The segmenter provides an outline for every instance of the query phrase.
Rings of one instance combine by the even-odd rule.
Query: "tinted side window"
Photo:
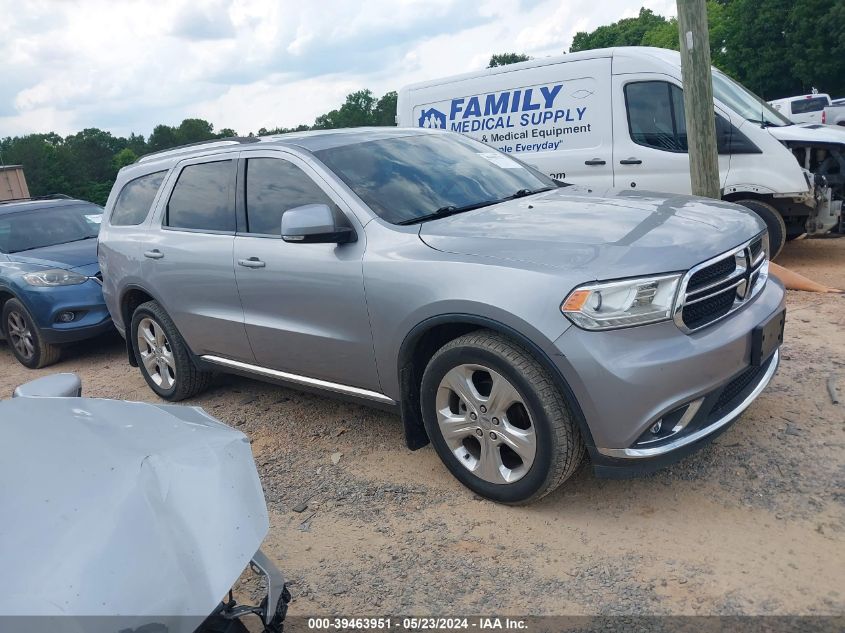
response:
[[[235,211],[231,194],[234,176],[233,161],[228,160],[216,162],[188,165],[182,171],[171,195],[167,209],[166,225],[175,228],[215,231],[234,232],[236,223]]]
[[[791,112],[794,114],[798,114],[821,111],[829,104],[826,97],[816,97],[814,98],[807,98],[800,100],[793,101],[791,104]]]
[[[299,168],[286,160],[269,158],[255,158],[247,160],[246,171],[246,192],[247,232],[268,235],[281,235],[281,217],[286,210],[308,204],[325,204],[336,210],[334,203],[312,179]]]
[[[110,221],[113,226],[132,226],[141,224],[146,218],[158,190],[167,172],[162,171],[146,175],[128,182],[120,192],[112,212]]]
[[[660,150],[676,152],[686,152],[688,148],[683,102],[683,91],[669,82],[634,82],[625,86],[625,93],[629,127],[631,138],[635,143]]]

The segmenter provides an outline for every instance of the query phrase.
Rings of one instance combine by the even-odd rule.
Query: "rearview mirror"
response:
[[[81,397],[81,380],[77,375],[70,373],[61,373],[43,377],[26,383],[18,387],[14,390],[13,397],[17,398],[20,397],[35,398],[44,397]]]
[[[356,241],[357,237],[353,227],[339,224],[331,208],[324,204],[310,204],[289,209],[282,215],[281,230],[282,238],[285,242],[298,243],[333,243],[342,244]]]

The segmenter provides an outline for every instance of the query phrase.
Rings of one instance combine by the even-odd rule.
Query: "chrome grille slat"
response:
[[[723,285],[735,279],[743,277],[744,270],[737,270],[729,276],[702,287],[698,287],[693,290],[689,290],[686,297],[690,297],[694,295],[698,295],[712,289]]]
[[[686,306],[693,305],[714,297],[732,289],[736,288],[746,280],[744,276],[742,277],[730,285],[720,289],[713,293],[690,300],[686,300],[684,304]]]
[[[725,318],[753,299],[764,288],[768,277],[767,251],[764,233],[740,245],[689,270],[681,282],[674,311],[674,321],[683,332],[692,333]]]

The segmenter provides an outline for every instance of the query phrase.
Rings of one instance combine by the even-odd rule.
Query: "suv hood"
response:
[[[17,253],[8,254],[9,261],[41,265],[52,268],[75,269],[84,269],[75,272],[87,273],[92,264],[97,264],[97,238],[92,238],[68,243],[28,250]],[[100,269],[95,266],[94,272]]]
[[[836,126],[816,124],[799,124],[794,125],[777,127],[771,127],[767,128],[770,134],[779,141],[790,141],[845,144],[845,129],[841,129]]]
[[[585,269],[584,280],[616,278],[686,270],[751,238],[765,228],[754,213],[738,205],[710,199],[624,190],[599,191],[595,188],[570,186],[549,192],[447,217],[421,224],[420,239],[430,247],[440,251],[506,260],[569,270]]]

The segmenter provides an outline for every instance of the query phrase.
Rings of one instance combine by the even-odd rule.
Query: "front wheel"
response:
[[[56,363],[60,357],[60,347],[45,342],[32,317],[24,305],[16,299],[11,299],[4,303],[2,317],[5,336],[16,359],[23,365],[31,369],[39,369]]]
[[[209,385],[212,375],[197,368],[190,356],[188,348],[170,317],[156,301],[150,301],[139,306],[134,312],[131,323],[130,334],[135,356],[142,374],[150,388],[163,399],[170,401],[180,401],[204,391]]]
[[[455,339],[435,353],[424,372],[421,388],[421,404],[424,423],[435,450],[452,474],[467,487],[480,495],[501,503],[520,504],[536,500],[552,491],[573,474],[583,459],[584,445],[564,396],[541,365],[524,349],[498,333],[482,330]]]
[[[740,200],[735,202],[755,212],[765,223],[768,231],[770,251],[770,259],[775,259],[780,253],[787,239],[787,229],[783,218],[776,208],[770,204],[759,200],[752,199]]]

